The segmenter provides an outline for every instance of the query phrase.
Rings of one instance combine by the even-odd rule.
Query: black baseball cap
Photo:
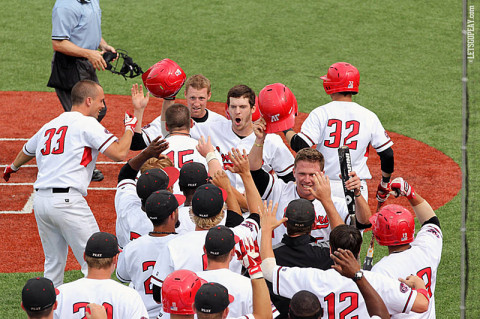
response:
[[[23,306],[26,310],[34,312],[37,311],[41,311],[53,306],[56,300],[56,296],[60,293],[54,286],[51,280],[43,277],[36,277],[28,280],[22,290],[22,302]]]
[[[180,170],[179,182],[179,186],[184,187],[192,188],[196,188],[208,182],[208,175],[205,167],[203,164],[196,162],[190,162],[185,164],[184,164]]]
[[[97,258],[109,258],[113,257],[122,251],[119,248],[117,238],[112,234],[104,232],[97,232],[92,235],[88,240],[86,244],[85,252],[86,256]]]
[[[192,201],[192,208],[193,214],[199,217],[203,218],[207,218],[212,217],[218,215],[221,211],[223,207],[225,201],[227,197],[226,191],[212,184],[205,184],[198,187],[194,194]]]
[[[296,199],[291,201],[288,205],[285,212],[285,217],[288,217],[287,223],[291,224],[297,227],[303,227],[312,225],[315,220],[315,215],[316,217],[314,206],[309,200],[304,199],[300,198],[301,199]]]
[[[153,192],[147,199],[145,206],[145,210],[147,215],[150,220],[164,220],[169,216],[181,205],[185,202],[185,196],[181,195],[175,195],[166,190],[161,190]]]
[[[178,179],[179,175],[179,171],[174,167],[165,167],[164,169],[160,169],[156,168],[145,171],[138,179],[136,187],[137,195],[144,201],[155,191],[170,188]]]
[[[205,241],[205,251],[209,254],[217,256],[226,254],[232,250],[235,245],[239,240],[238,236],[235,236],[231,229],[223,225],[219,225],[214,227],[209,230],[206,236]]]
[[[234,297],[228,294],[228,289],[222,285],[218,283],[211,282],[205,284],[200,287],[195,296],[195,301],[194,305],[196,310],[203,313],[218,313],[224,311],[228,307],[230,303],[234,301]]]

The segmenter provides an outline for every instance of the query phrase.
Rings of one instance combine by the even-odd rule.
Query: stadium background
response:
[[[418,140],[441,151],[457,163],[461,164],[462,100],[461,90],[462,62],[462,3],[458,1],[361,1],[230,1],[149,1],[101,0],[103,36],[113,47],[125,49],[144,70],[162,58],[168,57],[180,64],[187,74],[204,73],[213,83],[212,101],[223,102],[229,87],[239,83],[249,84],[257,93],[266,84],[281,82],[289,86],[296,96],[301,111],[307,112],[329,100],[318,79],[334,61],[348,61],[357,67],[361,72],[360,93],[354,100],[375,112],[387,130]],[[16,0],[3,3],[0,15],[1,91],[53,91],[45,86],[49,76],[51,56],[51,10],[55,1]],[[469,245],[469,280],[467,300],[467,317],[476,318],[480,313],[477,300],[479,279],[478,218],[475,211],[479,190],[477,149],[479,135],[478,116],[478,61],[469,62],[470,120],[468,147],[469,155],[469,215],[467,221],[467,237]],[[455,198],[437,210],[444,234],[444,248],[437,281],[436,301],[438,318],[458,318],[460,302],[460,245],[461,197],[459,193]],[[39,117],[34,103],[23,104],[2,95],[3,99],[0,121],[4,130],[2,136],[29,137],[19,134],[22,130],[38,128],[43,124],[34,120]],[[21,289],[26,279],[38,273],[0,273],[0,284],[4,293],[0,298],[0,318],[19,318],[23,316],[19,307]],[[98,77],[107,94],[128,95],[131,84],[140,80],[125,80],[108,72],[101,72]],[[428,162],[414,171],[428,174],[431,165],[447,166],[443,183],[435,184],[427,191],[435,196],[438,187],[449,188],[449,167],[443,161],[438,163]],[[19,148],[6,147],[3,141],[0,164],[5,165],[13,159]],[[8,238],[20,246],[29,244],[23,240],[33,229],[15,229],[19,238]],[[406,168],[419,162],[397,162],[396,168]],[[73,280],[80,276],[79,271],[70,271],[66,280]],[[51,107],[51,112],[61,112],[60,104],[56,100]],[[376,249],[375,261],[385,253],[385,249]],[[108,105],[112,108],[129,108],[130,105]],[[9,237],[15,237],[15,232],[9,232]],[[408,152],[417,152],[413,146]],[[479,4],[472,12],[478,12]],[[9,189],[2,187],[2,193]]]

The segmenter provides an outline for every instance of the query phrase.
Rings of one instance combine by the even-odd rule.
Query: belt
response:
[[[69,193],[70,187],[66,187],[68,188],[51,188],[53,194],[54,193]],[[34,190],[36,191],[40,190],[38,189],[38,188]]]

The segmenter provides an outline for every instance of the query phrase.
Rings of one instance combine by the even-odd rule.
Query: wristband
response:
[[[357,195],[354,194],[354,197],[357,198],[361,196],[362,195],[361,192]]]
[[[259,147],[263,147],[264,144],[262,143],[263,144],[254,143],[255,146]]]
[[[206,161],[207,163],[211,161],[212,160],[217,159],[214,151],[212,151],[208,153],[207,154],[205,158],[206,158]]]
[[[286,135],[289,131],[293,131],[293,129],[291,128],[288,129],[283,131],[284,134]]]
[[[426,300],[430,300],[429,294],[427,290],[425,289],[417,289],[417,291],[416,289],[417,293],[419,293],[423,295],[428,299]]]
[[[382,175],[382,182],[388,184],[390,181],[390,176],[386,177]]]
[[[176,98],[176,96],[171,96],[169,97],[165,97],[162,99],[167,100],[175,100]]]
[[[17,171],[19,170],[19,167],[16,167],[13,162],[10,166],[11,169],[16,172]]]
[[[249,273],[250,279],[259,279],[264,278],[263,273],[261,270],[256,272],[252,274],[251,274],[249,270]],[[258,265],[257,267],[259,267]]]

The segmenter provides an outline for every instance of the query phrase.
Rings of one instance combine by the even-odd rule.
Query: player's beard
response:
[[[180,226],[180,222],[178,219],[177,222],[175,224],[175,228],[181,227]]]

